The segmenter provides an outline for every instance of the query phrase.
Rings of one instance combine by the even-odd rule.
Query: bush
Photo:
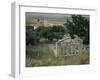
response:
[[[40,38],[39,34],[33,30],[31,29],[26,29],[26,43],[27,45],[30,44],[34,45],[39,42]]]

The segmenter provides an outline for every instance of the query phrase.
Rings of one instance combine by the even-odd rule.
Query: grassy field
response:
[[[55,66],[60,65],[58,66],[63,65],[74,65],[85,64],[89,64],[89,52],[85,51],[80,51],[82,52],[78,55],[71,56],[61,57],[55,57],[54,53],[50,47],[50,45],[53,45],[53,43],[48,43],[50,42],[45,43],[41,42],[43,43],[40,43],[36,45],[29,47],[26,48],[26,67],[30,67],[45,66]]]

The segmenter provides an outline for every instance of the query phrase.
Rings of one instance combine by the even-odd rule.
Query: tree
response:
[[[30,44],[34,45],[39,42],[40,38],[39,33],[36,32],[32,29],[26,29],[26,43],[27,45]]]
[[[62,25],[56,25],[55,27],[55,24],[52,28],[53,33],[54,37],[54,38],[58,40],[58,39],[62,39],[63,35],[64,37],[65,31],[64,27],[60,26]]]
[[[53,39],[61,39],[63,36],[65,32],[65,31],[64,27],[57,25],[53,26],[44,27],[42,26],[41,28],[41,26],[36,29],[35,31],[39,33],[41,37],[42,38],[49,39],[47,40],[53,41]]]
[[[64,27],[63,27],[60,25],[56,25],[52,26],[52,31],[55,32],[60,32],[65,33],[65,31]]]
[[[68,30],[68,32],[73,39],[74,37],[74,35],[76,35],[80,37],[83,41],[84,44],[89,44],[89,21],[88,17],[86,17],[79,15],[72,15],[71,18],[68,18],[66,23],[64,24]]]
[[[31,27],[32,28],[26,28],[26,43],[27,45],[30,44],[34,45],[38,43],[39,42],[41,38],[48,39],[49,41],[53,41],[54,39],[58,39],[57,40],[62,38],[63,37],[65,33],[65,29],[61,26],[50,26],[46,27],[40,26],[35,29]]]
[[[52,27],[45,27],[42,31],[41,33],[43,38],[47,39],[51,41],[54,39],[54,34],[52,30]]]

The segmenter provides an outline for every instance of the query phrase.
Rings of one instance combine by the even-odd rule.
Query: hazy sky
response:
[[[71,17],[71,14],[62,14],[48,13],[38,13],[30,12],[26,12],[26,23],[30,23],[35,19],[42,19],[40,20],[46,19],[50,22],[56,22],[65,23],[67,18]],[[87,15],[85,15],[85,17],[90,17]]]

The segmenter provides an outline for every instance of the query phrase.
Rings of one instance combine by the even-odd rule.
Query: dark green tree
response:
[[[33,29],[26,29],[26,43],[27,45],[30,44],[34,45],[39,42],[40,38],[39,33],[34,31]]]
[[[53,25],[52,30],[54,34],[54,38],[58,40],[58,39],[62,39],[63,35],[64,37],[65,31],[64,27],[60,26],[62,25],[57,25],[55,26],[54,27]]]
[[[44,38],[49,40],[52,41],[54,37],[54,34],[52,30],[52,27],[45,27],[42,31],[41,33],[43,37]]]
[[[26,43],[27,45],[30,44],[34,45],[38,43],[39,42],[41,38],[48,39],[49,41],[53,41],[54,39],[58,39],[57,40],[62,38],[64,36],[65,32],[65,31],[64,27],[60,26],[50,26],[46,27],[40,26],[35,29],[31,27],[32,28],[26,28]]]
[[[68,31],[68,32],[73,39],[75,34],[76,35],[80,37],[83,41],[84,44],[89,44],[89,17],[87,17],[79,15],[72,15],[71,17],[67,19],[66,23],[64,24],[66,27]]]

